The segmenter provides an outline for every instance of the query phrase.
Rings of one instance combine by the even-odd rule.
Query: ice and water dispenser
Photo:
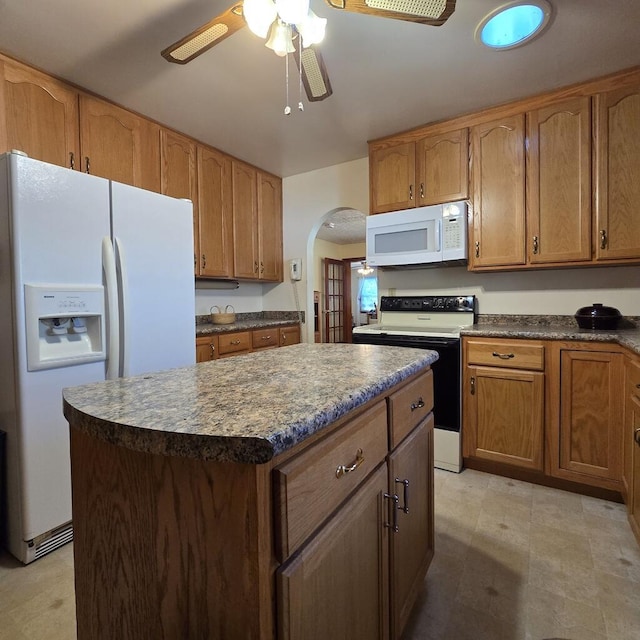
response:
[[[33,285],[25,284],[25,306],[27,361],[29,371],[62,367],[97,361],[105,360],[104,288],[100,286],[79,285],[75,286],[41,285]]]

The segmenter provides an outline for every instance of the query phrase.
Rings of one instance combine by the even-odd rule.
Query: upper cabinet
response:
[[[44,74],[8,60],[0,60],[0,71],[2,78],[0,89],[0,153],[15,150],[23,151],[30,157],[53,164],[73,168],[79,168],[79,134],[78,93],[75,89]]]
[[[637,212],[640,205],[640,82],[634,86],[598,94],[595,98],[596,125],[595,170],[596,175],[594,240],[595,256],[596,261],[606,263],[618,259],[638,259],[640,255],[640,217]]]
[[[258,171],[257,178],[259,237],[259,249],[260,279],[271,281],[281,281],[283,277],[282,216],[282,183],[280,178],[263,172]]]
[[[432,135],[415,133],[415,140],[393,139],[371,143],[369,156],[370,170],[370,209],[372,214],[388,212],[464,199],[468,197],[468,130],[465,128],[454,131]]]
[[[524,114],[499,119],[476,126],[471,129],[471,175],[473,206],[473,229],[469,260],[471,267],[487,267],[525,264],[524,234],[525,230],[525,164],[524,141]]]

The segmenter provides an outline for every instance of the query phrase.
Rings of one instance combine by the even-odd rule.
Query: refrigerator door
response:
[[[111,205],[112,229],[119,283],[120,331],[120,375],[127,376],[195,364],[195,292],[193,268],[193,228],[191,203],[118,183],[111,183]]]
[[[26,324],[34,320],[25,316],[24,284],[84,285],[102,286],[102,274],[100,250],[102,236],[109,234],[109,183],[105,180],[10,153],[5,157],[7,170],[2,172],[8,197],[2,204],[10,222],[11,236],[2,240],[2,249],[11,252],[13,279],[11,287],[12,305],[4,305],[6,314],[13,306],[11,348],[3,353],[2,375],[10,376],[15,386],[15,407],[1,407],[0,413],[16,417],[7,419],[8,443],[8,478],[9,544],[11,552],[25,562],[34,558],[25,556],[32,548],[24,543],[71,521],[70,472],[68,426],[62,412],[62,388],[104,380],[104,362],[95,362],[38,371],[27,371]]]

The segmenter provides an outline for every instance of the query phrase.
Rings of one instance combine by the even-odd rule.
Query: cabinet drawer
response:
[[[544,346],[540,343],[528,341],[508,340],[467,340],[467,363],[474,365],[497,366],[507,368],[534,370],[544,370]]]
[[[252,331],[252,345],[253,349],[258,349],[278,346],[279,336],[278,327],[273,328]]]
[[[406,435],[432,411],[434,398],[433,393],[433,373],[430,369],[415,380],[389,396],[389,416],[391,447],[392,449],[403,440]]]
[[[236,333],[221,334],[219,337],[219,352],[221,355],[244,351],[249,351],[251,348],[251,336],[250,332],[234,332]]]
[[[274,470],[274,484],[276,492],[276,548],[279,560],[283,561],[297,549],[302,543],[358,486],[385,458],[387,451],[387,432],[386,409],[384,401],[380,401],[325,439],[318,442]]]

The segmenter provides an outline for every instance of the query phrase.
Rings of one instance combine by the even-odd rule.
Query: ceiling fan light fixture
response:
[[[289,24],[298,24],[303,22],[307,16],[309,11],[309,0],[275,0],[275,5],[279,16],[282,21]]]
[[[291,25],[285,23],[278,19],[271,27],[270,37],[265,44],[266,47],[272,49],[278,56],[283,57],[289,53],[293,53],[295,50],[292,39],[292,30]]]
[[[319,44],[325,38],[327,19],[319,17],[310,9],[304,21],[300,23],[296,23],[296,28],[302,37],[303,45],[305,48],[315,44]]]
[[[262,38],[266,38],[271,25],[277,17],[277,11],[275,3],[271,0],[244,0],[242,11],[245,19],[250,30],[256,35]]]

